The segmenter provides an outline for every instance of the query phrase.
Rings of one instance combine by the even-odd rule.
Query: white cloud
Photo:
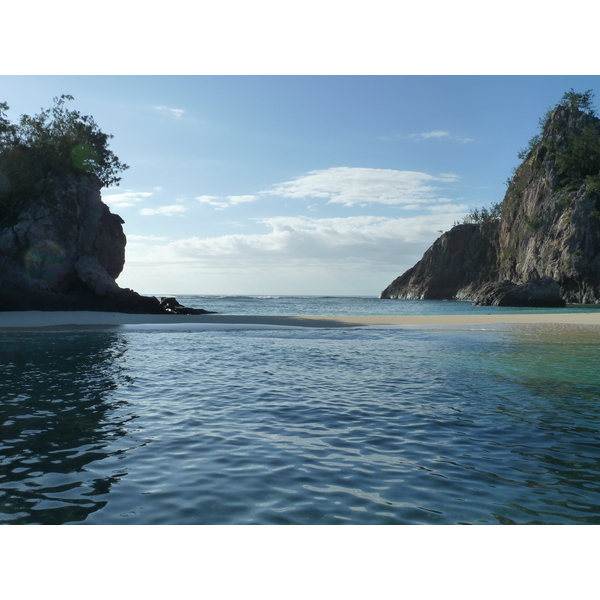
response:
[[[414,171],[404,171],[388,169],[336,167],[328,169],[311,171],[292,180],[276,184],[270,189],[261,191],[256,194],[224,196],[201,195],[194,198],[199,202],[220,210],[244,203],[256,201],[265,196],[276,196],[295,199],[322,199],[330,203],[338,203],[346,206],[376,204],[397,205],[410,209],[418,209],[419,205],[447,201],[439,195],[442,189],[458,181],[460,177],[451,173],[444,173],[437,175]]]
[[[414,139],[426,140],[429,139],[437,139],[444,138],[458,142],[462,144],[471,142],[475,141],[471,138],[454,135],[447,131],[435,130],[434,131],[418,133],[419,134],[412,134],[407,137]]]
[[[339,167],[312,171],[291,181],[280,183],[271,189],[259,193],[290,198],[322,198],[331,203],[339,203],[349,206],[358,204],[362,205],[376,203],[390,205],[399,205],[435,202],[439,183],[453,183],[459,178],[455,175],[444,174],[436,176],[421,172],[386,169]]]
[[[180,204],[176,204],[174,205],[169,205],[160,207],[153,209],[149,208],[141,209],[139,214],[146,216],[159,215],[168,216],[172,216],[179,213],[185,212],[188,209]]]
[[[435,213],[459,213],[463,214],[468,211],[468,206],[463,204],[458,205],[450,203],[445,203],[441,204],[431,205],[427,207],[428,210]]]
[[[204,196],[199,196],[195,198],[197,200],[202,203],[205,203],[213,205],[214,204],[219,200],[219,196],[202,195]]]
[[[102,195],[102,200],[108,205],[115,208],[122,208],[134,206],[136,204],[143,201],[143,199],[154,195],[150,192],[135,192],[131,190],[120,193]]]
[[[437,130],[435,131],[427,132],[419,134],[416,134],[419,136],[423,139],[438,138],[445,137],[449,137],[450,133],[447,131],[441,131]]]
[[[235,196],[228,196],[227,198],[230,204],[234,205],[242,203],[252,202],[259,197],[255,195],[237,195]]]
[[[418,141],[437,139],[445,139],[457,142],[462,144],[472,142],[474,142],[474,139],[467,137],[459,136],[445,130],[434,130],[426,132],[415,133],[404,135],[400,134],[392,137],[384,136],[380,139],[389,140],[406,139]]]
[[[186,111],[181,109],[172,108],[162,105],[158,106],[154,106],[155,109],[172,117],[176,119],[180,119],[184,115]]]
[[[356,293],[377,294],[396,277],[415,264],[442,230],[450,229],[454,221],[461,219],[464,214],[448,212],[401,218],[392,218],[371,216],[317,219],[308,217],[276,217],[258,220],[266,229],[265,233],[227,235],[207,238],[192,237],[167,243],[133,244],[128,252],[124,285],[153,294],[169,290],[179,293],[199,293],[199,289],[206,293],[285,293],[296,294],[329,293],[352,294]]]
[[[208,204],[219,210],[221,210],[238,204],[251,202],[256,200],[260,197],[256,195],[239,195],[222,197],[216,196],[203,195],[195,198],[197,200],[202,203]]]
[[[439,177],[443,179],[443,181],[450,182],[456,182],[460,180],[460,178],[458,175],[451,173],[441,173],[440,172]]]
[[[341,218],[277,217],[262,219],[257,221],[271,230],[266,233],[245,235],[235,234],[209,238],[194,237],[175,241],[165,246],[161,252],[163,256],[194,261],[207,265],[217,265],[221,268],[233,268],[251,264],[260,264],[266,271],[272,266],[285,269],[293,264],[310,262],[328,268],[346,267],[362,264],[362,268],[377,269],[383,264],[396,264],[403,254],[423,251],[437,236],[437,231],[442,227],[451,228],[453,221],[465,214],[448,212],[442,214],[397,218],[366,216]]]

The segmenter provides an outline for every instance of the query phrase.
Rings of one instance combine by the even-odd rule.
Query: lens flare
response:
[[[98,154],[90,144],[84,143],[74,147],[71,151],[71,159],[72,163],[78,170],[86,172],[92,171],[98,165]]]
[[[25,268],[30,278],[43,280],[52,288],[60,287],[64,283],[69,270],[67,255],[63,248],[53,241],[43,241],[30,248],[25,255]]]

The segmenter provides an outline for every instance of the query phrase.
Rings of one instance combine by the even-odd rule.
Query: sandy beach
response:
[[[246,316],[213,314],[201,315],[146,315],[102,312],[60,312],[26,311],[24,312],[0,312],[0,330],[47,329],[110,327],[133,325],[154,325],[163,326],[188,324],[230,326],[248,325],[254,326],[322,327],[403,326],[412,327],[425,326],[458,327],[499,324],[549,324],[600,325],[600,311],[576,313],[480,315],[371,316],[264,316],[250,315]]]

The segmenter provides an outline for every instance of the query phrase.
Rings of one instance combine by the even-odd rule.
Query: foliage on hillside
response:
[[[600,187],[600,121],[596,118],[596,112],[591,102],[596,94],[591,90],[581,93],[577,93],[572,89],[565,93],[557,106],[549,110],[540,120],[540,133],[532,137],[527,148],[519,152],[519,158],[526,159],[535,151],[540,155],[549,159],[553,159],[560,189],[571,191],[586,183],[592,192]],[[558,131],[559,124],[551,118],[557,107],[565,107],[593,118],[585,120],[581,128]]]
[[[484,207],[480,209],[475,208],[464,217],[462,223],[465,224],[478,224],[500,220],[502,204],[498,202],[492,204],[489,210]]]
[[[17,123],[13,123],[7,118],[8,104],[0,101],[0,218],[21,198],[33,192],[43,190],[44,183],[71,173],[77,174],[88,173],[97,176],[103,186],[118,185],[121,173],[127,168],[108,147],[108,142],[113,136],[102,132],[92,117],[67,109],[66,102],[74,99],[69,94],[54,98],[54,106],[33,116],[22,115]]]

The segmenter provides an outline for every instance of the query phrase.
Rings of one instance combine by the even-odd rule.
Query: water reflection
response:
[[[72,521],[83,521],[89,514],[102,508],[107,502],[101,498],[125,472],[91,479],[85,465],[107,457],[106,447],[126,433],[128,421],[136,417],[130,414],[115,420],[114,411],[123,403],[110,399],[115,388],[129,383],[123,364],[126,343],[116,332],[77,332],[27,333],[0,334],[0,465],[0,523],[20,523],[57,524]]]

